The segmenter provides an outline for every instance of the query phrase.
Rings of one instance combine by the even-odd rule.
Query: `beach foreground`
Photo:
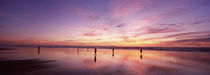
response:
[[[194,52],[172,51],[161,51],[143,50],[142,52],[139,50],[116,49],[112,50],[113,49],[97,49],[97,51],[93,48],[88,48],[90,49],[84,48],[42,48],[39,50],[35,47],[28,47],[24,48],[16,48],[13,50],[1,50],[0,55],[1,59],[0,60],[0,74],[3,75],[207,75],[210,73],[209,69],[210,69],[210,52]]]

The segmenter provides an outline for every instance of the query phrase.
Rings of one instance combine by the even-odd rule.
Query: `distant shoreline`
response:
[[[198,52],[210,52],[210,47],[123,47],[109,46],[46,46],[46,45],[44,46],[40,45],[41,48],[43,47],[46,48],[92,48],[107,49],[113,49],[111,48],[120,49],[134,49],[138,50],[142,48],[144,50],[148,50],[163,51],[183,51]],[[7,46],[10,47],[38,47],[39,45],[10,45],[12,46]],[[0,48],[1,51],[3,49],[8,50],[12,48]]]

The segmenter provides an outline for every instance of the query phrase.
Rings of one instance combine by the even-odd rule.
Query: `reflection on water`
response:
[[[142,56],[143,57],[141,53],[140,55],[140,59],[142,60]]]
[[[96,64],[96,59],[97,53],[97,49],[95,47],[95,50],[94,61]]]
[[[27,61],[22,61],[20,62],[29,64],[28,65],[22,64],[21,63],[22,67],[24,65],[28,67],[26,67],[21,68],[24,69],[32,68],[35,66],[33,65],[39,64],[43,66],[50,64],[54,67],[38,69],[40,68],[34,69],[30,69],[35,71],[25,71],[19,72],[28,75],[45,75],[47,74],[52,75],[56,74],[61,75],[207,75],[210,73],[209,68],[210,70],[210,53],[198,52],[188,52],[168,51],[170,52],[164,51],[153,51],[138,49],[140,50],[113,49],[115,48],[110,49],[90,48],[43,48],[38,47],[38,54],[40,55],[37,55],[37,47],[35,48],[16,48],[16,50],[4,50],[0,51],[0,62],[8,62],[13,60],[17,61],[18,60],[25,60],[38,59],[41,61],[51,61],[53,60],[55,62],[48,62],[42,63],[35,61],[30,61],[30,63],[26,63],[29,62]],[[11,72],[17,72],[19,68],[16,71],[14,67]],[[6,64],[5,67],[9,65],[10,64]],[[14,66],[18,66],[18,63],[17,65],[13,64]]]

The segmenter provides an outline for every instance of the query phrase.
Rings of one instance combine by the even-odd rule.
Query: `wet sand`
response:
[[[0,50],[12,50],[12,48],[0,48]]]
[[[22,48],[16,48],[13,50],[4,50],[0,51],[0,75],[209,75],[210,71],[209,72],[210,66],[209,62],[210,58],[210,52],[196,52],[174,51],[160,51],[144,50],[142,51],[138,49],[129,50],[127,49],[100,49],[90,48],[89,49],[85,48],[45,48],[37,49],[37,47],[26,47]]]
[[[34,59],[18,60],[8,60],[1,58],[0,59],[0,67],[1,65],[0,70],[1,75],[24,75],[28,72],[39,70],[50,68],[54,67],[56,65],[49,64],[54,61],[43,61],[38,59]]]

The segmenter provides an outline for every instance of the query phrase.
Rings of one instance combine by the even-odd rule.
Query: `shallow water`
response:
[[[8,70],[10,70],[10,67],[15,70],[7,71],[11,73],[4,73],[6,74],[10,74],[41,75],[209,75],[210,73],[209,68],[210,70],[210,53],[206,52],[193,52],[171,51],[158,51],[144,50],[141,54],[139,50],[116,49],[113,51],[110,49],[97,49],[96,54],[93,48],[88,49],[86,48],[80,48],[79,50],[76,48],[41,48],[39,52],[37,48],[31,48],[17,48],[14,50],[4,50],[0,51],[0,61],[3,61],[3,65],[7,67],[12,64],[19,67],[14,68],[10,66]],[[12,63],[15,61],[20,61],[16,63]],[[31,61],[23,61],[21,60],[29,60]],[[45,61],[51,61],[49,62],[43,62]],[[28,65],[32,63],[34,65]],[[19,69],[22,69],[19,73]],[[24,64],[23,62],[28,62]],[[10,61],[9,63],[8,65],[8,61]],[[32,69],[35,68],[37,69]],[[3,69],[5,68],[0,68]]]

